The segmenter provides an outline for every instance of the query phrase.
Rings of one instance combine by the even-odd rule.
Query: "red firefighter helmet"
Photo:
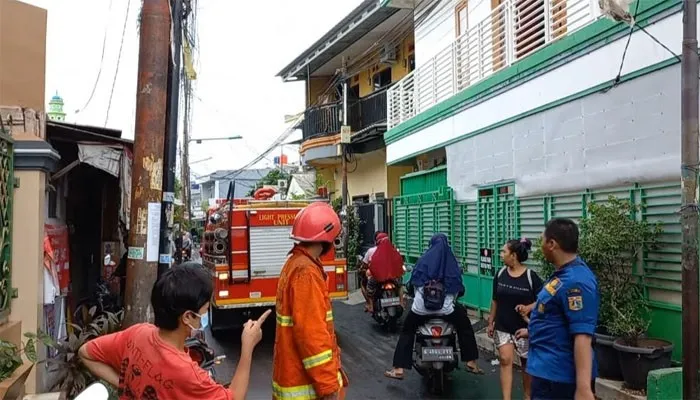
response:
[[[333,243],[341,231],[341,223],[339,217],[331,206],[323,202],[315,202],[302,209],[296,216],[293,225],[290,238],[296,241],[309,243],[318,242]]]

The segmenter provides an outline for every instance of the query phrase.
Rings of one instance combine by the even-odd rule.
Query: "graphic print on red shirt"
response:
[[[94,339],[87,344],[87,351],[91,359],[109,365],[119,373],[119,400],[141,399],[146,400],[169,400],[190,399],[233,400],[230,391],[213,381],[207,372],[199,367],[186,352],[179,350],[162,340],[158,334],[158,328],[150,324],[138,324],[120,332]]]

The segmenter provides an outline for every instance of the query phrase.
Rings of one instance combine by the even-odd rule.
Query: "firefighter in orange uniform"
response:
[[[273,363],[273,400],[344,399],[347,378],[341,368],[340,351],[337,344],[328,287],[320,257],[330,251],[341,230],[340,220],[332,207],[325,203],[318,202],[307,206],[298,213],[293,224],[291,238],[297,243],[291,251],[288,259],[282,270],[277,290],[276,315],[277,324]]]

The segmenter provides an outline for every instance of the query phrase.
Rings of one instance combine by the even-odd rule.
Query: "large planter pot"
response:
[[[628,388],[634,390],[642,390],[646,389],[648,372],[659,369],[668,368],[671,366],[671,355],[674,347],[672,343],[662,339],[642,338],[638,340],[637,346],[629,346],[624,343],[623,339],[617,339],[613,344],[614,349],[618,351],[619,361],[625,383]]]
[[[25,361],[25,363],[17,368],[12,374],[11,376],[0,382],[0,399],[5,400],[21,400],[24,395],[24,388],[25,382],[34,364]]]
[[[619,360],[618,351],[613,346],[616,337],[601,333],[595,333],[595,342],[594,347],[598,368],[598,375],[602,378],[619,381],[623,380],[622,370],[621,369]]]

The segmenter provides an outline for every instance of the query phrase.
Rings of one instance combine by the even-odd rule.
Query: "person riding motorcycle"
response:
[[[341,368],[340,353],[334,328],[333,315],[325,273],[320,258],[333,248],[335,240],[342,230],[338,216],[330,205],[317,201],[302,209],[295,218],[292,229],[291,238],[296,242],[282,270],[277,288],[276,315],[277,326],[273,358],[273,374],[272,379],[273,399],[344,399],[347,379]]]
[[[188,261],[191,260],[192,253],[193,240],[192,242],[191,234],[187,231],[184,235],[182,242],[182,248],[184,253],[183,255],[184,261]]]
[[[367,273],[367,296],[369,300],[367,306],[370,313],[374,312],[374,301],[377,290],[382,283],[393,282],[396,286],[400,288],[402,284],[403,268],[403,258],[385,234],[380,234],[378,237],[376,250],[371,257]]]
[[[462,282],[462,270],[448,243],[447,237],[443,234],[435,234],[431,240],[430,247],[417,262],[411,276],[409,287],[409,292],[414,291],[414,300],[412,306],[405,319],[394,354],[392,369],[385,371],[385,377],[400,380],[404,378],[404,369],[411,369],[413,362],[412,358],[415,333],[420,325],[431,318],[439,317],[454,325],[457,332],[459,345],[461,353],[461,360],[465,362],[467,372],[480,375],[484,373],[477,365],[478,350],[474,333],[466,308],[456,303],[456,299],[464,294],[465,289]],[[440,304],[435,304],[432,293],[442,291],[442,298]],[[426,296],[428,290],[430,295]]]
[[[376,231],[374,237],[375,245],[367,250],[363,258],[361,258],[359,271],[360,277],[360,288],[366,303],[365,307],[365,311],[369,313],[371,300],[367,293],[367,287],[368,277],[367,272],[373,255],[377,248],[378,243],[380,239],[385,238],[389,238],[387,234],[380,231]]]

